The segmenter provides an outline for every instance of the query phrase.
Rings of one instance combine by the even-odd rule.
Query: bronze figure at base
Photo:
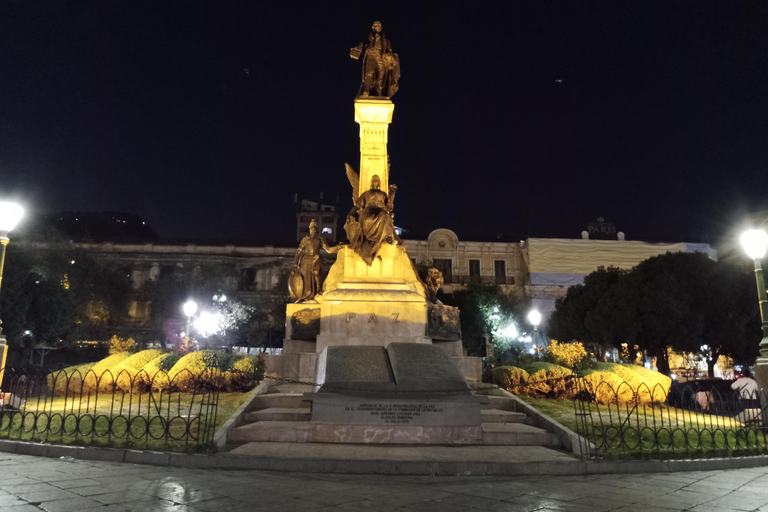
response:
[[[321,237],[317,235],[317,224],[313,218],[309,227],[310,235],[304,237],[301,241],[295,257],[293,270],[289,279],[289,290],[291,298],[294,302],[299,302],[313,299],[321,293],[322,287],[320,272],[320,248],[324,249],[329,253],[336,253],[342,246],[331,246]]]

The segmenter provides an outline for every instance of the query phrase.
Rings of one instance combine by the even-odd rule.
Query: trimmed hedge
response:
[[[130,354],[126,352],[111,355],[95,364],[84,378],[84,386],[89,389],[94,388],[101,382],[105,381],[110,383],[112,383],[114,376],[114,373],[111,378],[108,373],[103,379],[102,376],[106,371],[110,371],[115,366],[130,356]]]
[[[523,369],[512,366],[502,366],[494,368],[491,372],[491,379],[493,383],[511,392],[516,394],[522,391],[527,384],[530,375]]]
[[[207,368],[207,362],[214,352],[205,350],[207,351],[200,351],[192,352],[180,358],[168,373],[168,377],[173,386],[177,386],[180,390],[191,390],[196,382]]]
[[[67,383],[69,383],[69,393],[79,392],[83,384],[83,380],[87,373],[98,363],[92,362],[65,368],[56,372],[52,372],[47,378],[48,386],[53,389],[55,396],[64,395],[67,388]]]
[[[596,401],[603,403],[627,402],[647,403],[652,402],[661,402],[665,401],[671,385],[671,379],[665,375],[638,365],[599,362],[597,370],[586,372],[586,381],[590,387],[590,391]]]
[[[179,360],[182,357],[174,353],[165,353],[149,362],[142,367],[142,372],[146,374],[146,377],[154,390],[168,389],[170,382],[167,374]]]
[[[139,387],[149,381],[147,375],[141,372],[142,368],[151,361],[163,355],[161,350],[150,349],[141,351],[125,359],[116,365],[111,370],[112,376],[116,381],[117,387],[124,391],[130,391],[132,382],[134,386]],[[102,389],[109,389],[108,379],[103,377],[102,380]]]

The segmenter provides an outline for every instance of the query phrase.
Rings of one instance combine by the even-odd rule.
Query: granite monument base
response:
[[[345,347],[327,347],[319,357],[317,372],[319,387],[315,393],[304,393],[305,400],[312,401],[312,417],[308,440],[312,442],[341,443],[440,444],[474,444],[482,442],[481,417],[481,406],[489,400],[486,396],[474,396],[459,370],[442,348],[433,345],[398,343],[385,348],[369,346]]]

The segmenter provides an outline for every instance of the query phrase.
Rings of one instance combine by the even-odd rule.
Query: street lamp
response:
[[[528,321],[532,324],[534,328],[533,339],[535,347],[538,352],[538,342],[537,337],[538,327],[540,323],[541,319],[541,313],[534,309],[528,313]]]
[[[766,288],[760,261],[765,255],[768,248],[768,234],[763,230],[750,229],[742,234],[740,241],[747,255],[754,260],[754,264],[758,290],[758,294],[762,323],[763,337],[760,343],[760,352],[763,357],[768,357],[768,298],[766,294]]]
[[[17,204],[9,202],[0,202],[0,285],[2,284],[2,280],[6,248],[9,242],[8,233],[14,229],[23,215],[23,209]],[[0,321],[0,387],[2,386],[2,382],[4,375],[7,353],[6,339],[2,334],[2,321]]]
[[[197,304],[192,300],[188,300],[183,306],[184,313],[187,317],[186,328],[186,334],[189,339],[191,339],[190,328],[190,318],[194,315],[197,310]]]

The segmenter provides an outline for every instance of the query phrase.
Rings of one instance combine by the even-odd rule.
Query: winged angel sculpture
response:
[[[345,164],[347,176],[352,186],[353,207],[347,217],[344,228],[350,243],[350,247],[370,265],[383,243],[391,244],[402,243],[395,231],[393,220],[393,209],[395,195],[397,188],[394,184],[390,185],[388,194],[380,190],[381,183],[379,175],[374,175],[371,179],[370,189],[360,194],[359,189],[359,175],[349,164]]]

